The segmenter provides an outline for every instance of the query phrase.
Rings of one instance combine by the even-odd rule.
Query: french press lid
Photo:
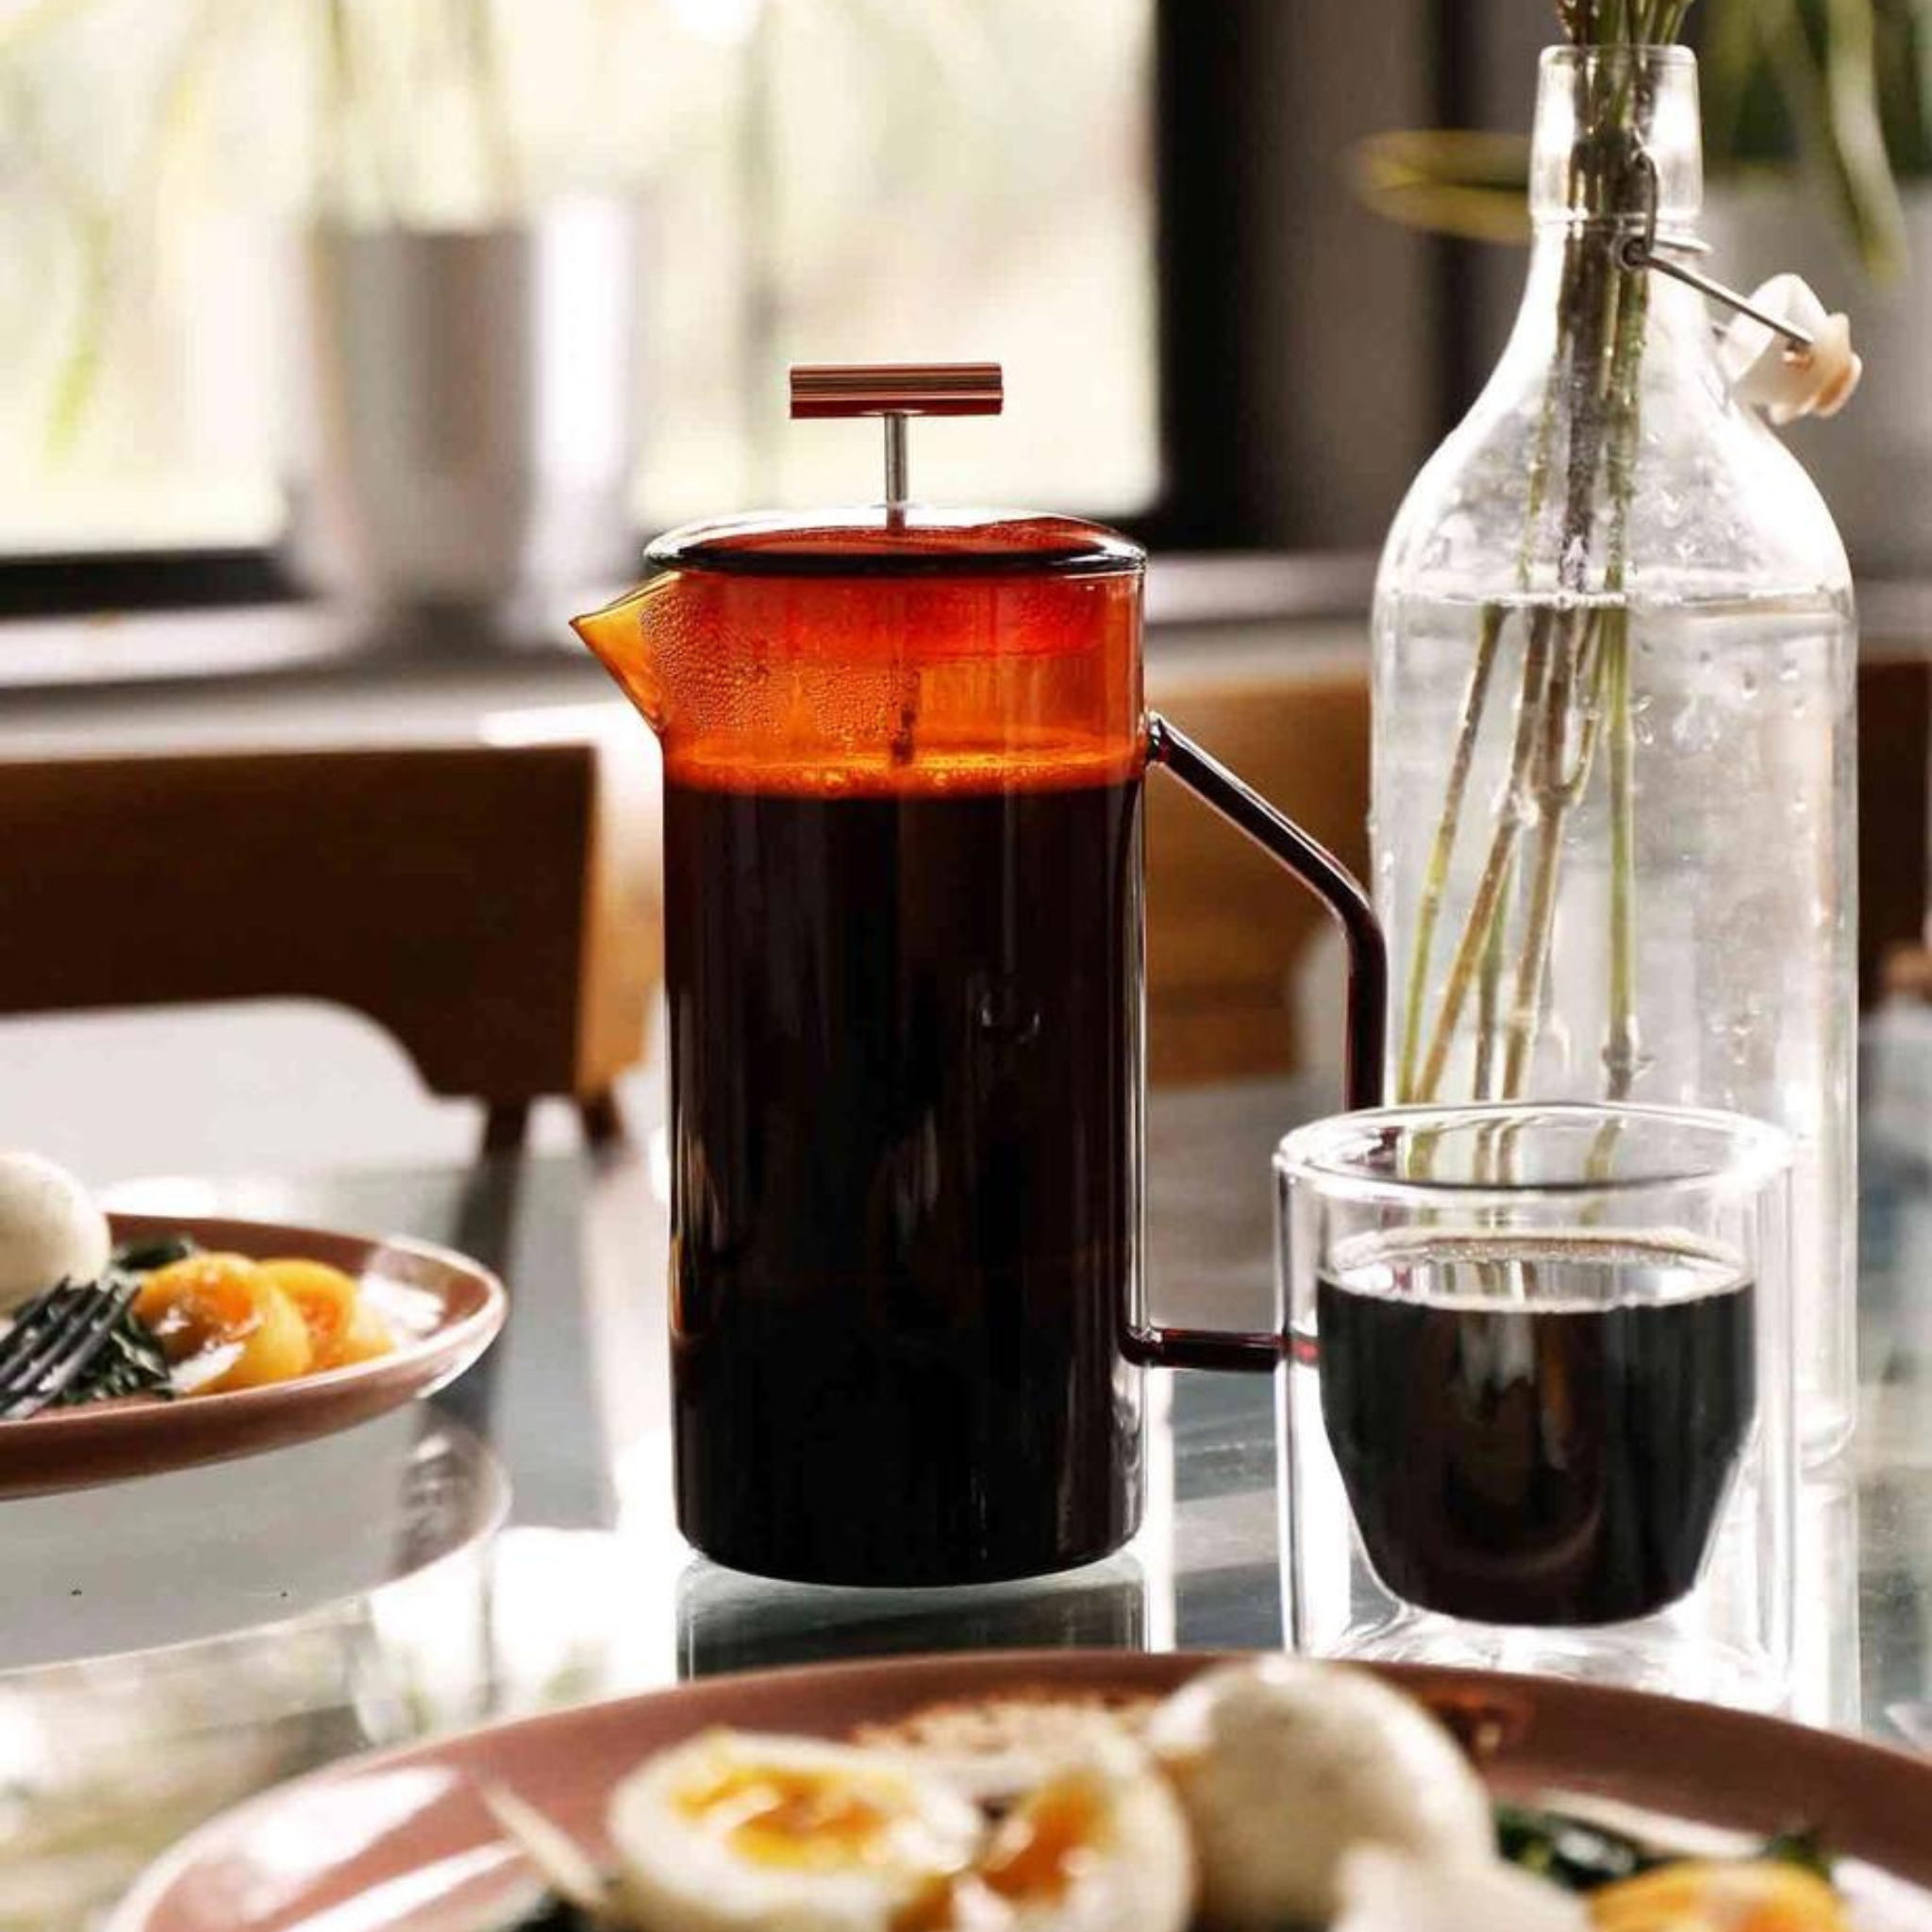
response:
[[[795,420],[874,416],[883,428],[884,493],[877,504],[816,511],[752,514],[689,525],[652,542],[645,556],[652,568],[792,577],[882,577],[1030,575],[1086,576],[1137,574],[1145,569],[1145,552],[1113,529],[1077,518],[999,508],[941,508],[910,500],[909,425],[914,418],[1000,414],[1004,404],[1003,373],[997,362],[913,364],[809,364],[793,366],[790,375],[791,415]]]

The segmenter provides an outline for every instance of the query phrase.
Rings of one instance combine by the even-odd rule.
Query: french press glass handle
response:
[[[1247,836],[1320,897],[1344,931],[1349,961],[1346,1018],[1345,1098],[1349,1108],[1374,1107],[1382,1097],[1388,968],[1385,938],[1363,889],[1338,858],[1159,714],[1149,714],[1148,762],[1162,766],[1227,822]],[[1280,1333],[1247,1334],[1188,1329],[1148,1324],[1143,1309],[1127,1310],[1123,1346],[1129,1359],[1150,1366],[1271,1373],[1283,1357]]]

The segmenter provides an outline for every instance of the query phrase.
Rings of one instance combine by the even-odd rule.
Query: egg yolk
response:
[[[679,1809],[730,1844],[737,1853],[757,1863],[809,1871],[833,1870],[879,1858],[893,1817],[886,1806],[846,1778],[820,1772],[772,1766],[734,1767],[679,1795]]]
[[[359,1307],[357,1282],[342,1271],[320,1262],[296,1258],[278,1258],[258,1263],[258,1274],[280,1288],[299,1312],[308,1332],[314,1370],[325,1370],[386,1351],[390,1343],[378,1318]]]
[[[1104,1827],[1102,1807],[1088,1783],[1069,1780],[1047,1786],[1000,1823],[978,1865],[968,1873],[937,1880],[892,1917],[891,1932],[952,1932],[1007,1924],[1016,1904],[1031,1901],[1059,1902],[1091,1859]]]
[[[1847,1924],[1840,1900],[1830,1885],[1814,1874],[1794,1865],[1765,1861],[1723,1865],[1683,1860],[1603,1888],[1590,1897],[1591,1916],[1599,1932],[1844,1932]]]
[[[894,1913],[890,1922],[890,1932],[960,1932],[960,1911],[977,1909],[970,1897],[973,1882],[970,1876],[961,1880],[947,1876],[935,1879]],[[1003,1906],[997,1908],[1003,1918],[1008,1908]]]
[[[307,1328],[288,1297],[244,1256],[204,1253],[185,1258],[150,1274],[134,1299],[133,1314],[152,1330],[175,1374],[177,1392],[210,1393],[288,1379],[308,1372],[312,1354]]]
[[[255,1264],[240,1256],[208,1253],[173,1263],[150,1274],[134,1300],[133,1313],[153,1330],[169,1362],[177,1363],[221,1345],[240,1342],[259,1326],[261,1318],[254,1288]]]
[[[976,1873],[986,1889],[1004,1898],[1060,1898],[1091,1858],[1101,1824],[1101,1808],[1087,1783],[1068,1781],[1049,1786],[1001,1823]]]

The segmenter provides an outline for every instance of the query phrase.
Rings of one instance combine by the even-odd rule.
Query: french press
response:
[[[825,1583],[914,1586],[981,1582],[1059,1570],[1107,1556],[1136,1530],[1143,1500],[1142,1364],[1273,1369],[1280,1340],[1152,1328],[1142,1304],[1143,987],[1142,786],[1149,764],[1161,764],[1326,900],[1349,940],[1350,1099],[1372,1103],[1381,1079],[1384,953],[1365,894],[1337,860],[1142,703],[1142,551],[1110,529],[1061,516],[935,508],[908,499],[908,419],[999,411],[1004,389],[996,364],[794,368],[793,416],[879,416],[885,425],[886,500],[853,511],[741,517],[682,527],[651,545],[644,587],[575,625],[661,740],[672,1158],[671,1337],[676,1504],[683,1534],[714,1560],[758,1574]]]

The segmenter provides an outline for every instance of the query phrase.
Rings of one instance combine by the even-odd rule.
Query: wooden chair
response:
[[[1311,945],[1330,923],[1325,908],[1274,863],[1180,788],[1157,775],[1148,793],[1149,1075],[1158,1082],[1183,1083],[1292,1072],[1304,1059],[1289,992]],[[1370,702],[1364,672],[1319,656],[1299,668],[1290,645],[1278,670],[1200,671],[1176,658],[1150,667],[1149,702],[1366,877]]]
[[[575,741],[79,758],[0,765],[0,1013],[14,1015],[271,997],[309,997],[359,1010],[400,1043],[432,1093],[482,1101],[486,1152],[520,1145],[535,1098],[571,1097],[593,1142],[622,1130],[612,1083],[642,1056],[649,992],[659,973],[655,820],[629,746],[608,750],[594,732]]]

